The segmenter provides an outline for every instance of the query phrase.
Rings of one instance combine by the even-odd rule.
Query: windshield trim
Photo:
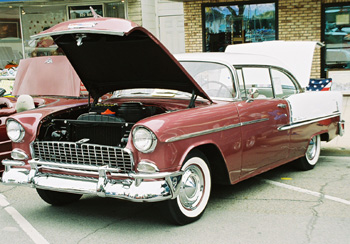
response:
[[[227,101],[234,101],[238,99],[239,99],[240,96],[239,91],[237,84],[238,81],[235,69],[230,63],[221,61],[209,60],[204,60],[184,59],[178,59],[179,63],[182,64],[183,62],[200,63],[210,63],[222,65],[226,67],[230,71],[232,79],[232,84],[235,92],[235,96],[232,96],[232,98],[215,97],[207,95],[212,99],[214,100]],[[198,86],[200,86],[197,82]],[[193,80],[195,80],[194,77]]]

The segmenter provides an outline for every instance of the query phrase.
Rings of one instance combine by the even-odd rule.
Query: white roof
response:
[[[280,67],[288,71],[294,75],[291,71],[287,64],[283,64],[283,62],[272,57],[262,55],[254,54],[231,53],[217,52],[207,52],[203,53],[194,53],[174,54],[175,58],[179,61],[198,61],[215,62],[222,63],[227,65],[236,66],[243,65],[241,66],[258,65],[273,66]]]
[[[282,67],[280,61],[268,56],[252,54],[229,53],[219,52],[206,52],[204,53],[192,53],[174,54],[175,58],[179,61],[209,61],[214,62],[227,63],[231,65],[269,65],[273,66]]]
[[[297,80],[302,87],[306,87],[309,83],[314,49],[317,43],[318,42],[304,41],[272,41],[266,42],[231,45],[227,47],[225,53],[196,53],[178,54],[174,56],[180,61],[206,61],[219,62],[234,65],[265,65],[281,67],[289,71]]]
[[[309,83],[312,64],[314,51],[317,44],[321,47],[323,45],[318,42],[314,41],[268,41],[266,42],[253,43],[245,44],[231,45],[227,46],[225,52],[234,53],[256,54],[265,55],[276,59],[281,61],[281,66],[286,64],[289,70],[296,78],[302,87],[306,87]]]

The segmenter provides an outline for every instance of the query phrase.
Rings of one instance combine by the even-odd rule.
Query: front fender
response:
[[[239,128],[240,120],[235,106],[233,102],[227,103],[216,104],[159,115],[141,121],[136,125],[141,125],[146,127],[153,131],[158,139],[157,146],[153,152],[145,154],[137,151],[133,146],[130,139],[128,146],[134,152],[135,158],[135,166],[142,160],[150,161],[156,164],[161,171],[179,170],[186,156],[192,149],[203,145],[212,144],[216,146],[222,154],[225,161],[231,158],[233,154],[239,153],[242,148],[236,146],[235,142],[241,142],[241,128]]]

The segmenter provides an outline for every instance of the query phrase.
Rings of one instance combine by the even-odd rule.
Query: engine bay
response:
[[[166,112],[164,108],[139,102],[126,102],[119,104],[97,104],[92,106],[88,111],[84,111],[70,116],[64,115],[58,116],[52,119],[47,123],[41,127],[38,139],[45,141],[59,141],[96,144],[111,146],[125,147],[127,143],[132,126],[140,120],[148,117]]]

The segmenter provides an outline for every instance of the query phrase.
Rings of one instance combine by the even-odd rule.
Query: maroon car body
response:
[[[12,94],[12,96],[0,97],[0,160],[10,157],[12,146],[11,140],[8,137],[6,131],[6,119],[11,115],[17,113],[16,108],[17,98],[22,95],[32,95],[33,97],[35,107],[49,107],[53,105],[58,106],[70,104],[70,105],[77,104],[82,105],[87,104],[87,100],[85,92],[85,88],[81,85],[81,82],[75,71],[65,56],[45,56],[45,57],[29,58],[21,61],[14,84]],[[2,163],[0,166],[0,176],[4,169]]]
[[[77,201],[85,193],[140,202],[147,201],[166,201],[170,216],[179,224],[184,224],[197,220],[203,213],[209,199],[212,183],[233,184],[291,161],[298,159],[297,165],[306,170],[313,168],[317,162],[320,151],[320,140],[330,140],[343,132],[344,124],[340,117],[341,95],[334,93],[306,94],[292,73],[278,60],[265,56],[227,53],[215,54],[193,54],[172,56],[160,42],[146,30],[126,20],[96,17],[88,19],[67,21],[36,36],[50,35],[64,52],[94,100],[90,108],[67,105],[45,107],[11,116],[7,121],[7,128],[13,142],[12,159],[2,161],[6,168],[2,179],[3,183],[28,185],[36,188],[42,200],[54,205],[61,205]],[[306,113],[299,111],[300,104],[307,98],[322,100],[327,100],[326,113],[313,110]],[[112,96],[101,99],[104,94],[112,92]]]

